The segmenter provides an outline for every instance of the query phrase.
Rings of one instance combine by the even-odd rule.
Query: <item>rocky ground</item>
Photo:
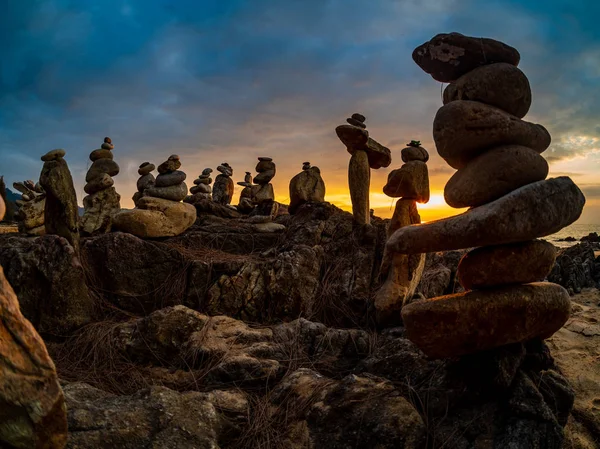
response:
[[[532,341],[458,359],[430,360],[405,337],[402,325],[378,330],[373,321],[372,299],[381,284],[379,273],[387,221],[374,218],[372,228],[355,228],[351,215],[325,203],[302,205],[293,216],[283,214],[275,220],[287,228],[282,232],[258,233],[254,226],[236,218],[229,208],[207,203],[198,205],[199,218],[194,226],[177,238],[145,240],[120,232],[82,239],[79,259],[61,237],[51,236],[36,238],[13,234],[0,236],[0,262],[19,299],[23,313],[43,335],[61,379],[68,410],[69,448],[524,448],[591,448],[600,445],[600,410],[598,337],[600,263],[588,243],[561,252],[550,279],[573,291],[573,316],[566,326],[547,342]],[[415,300],[460,291],[455,272],[462,251],[429,254]]]

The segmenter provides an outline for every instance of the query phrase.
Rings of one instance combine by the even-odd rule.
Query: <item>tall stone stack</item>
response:
[[[137,208],[139,200],[144,196],[145,190],[154,187],[156,181],[155,176],[151,173],[156,169],[155,165],[149,162],[143,162],[138,169],[138,173],[140,176],[136,183],[137,191],[133,196],[134,203]]]
[[[191,195],[186,198],[185,201],[193,204],[198,201],[203,200],[212,200],[212,189],[211,185],[212,181],[211,174],[214,171],[210,168],[205,168],[202,173],[194,182],[194,186],[190,190]]]
[[[326,194],[325,184],[321,176],[320,169],[315,166],[311,166],[310,162],[303,162],[302,171],[291,179],[289,187],[289,191],[290,203],[288,208],[289,214],[294,214],[299,206],[308,202],[324,202],[325,192]]]
[[[216,168],[221,173],[216,177],[213,189],[213,201],[219,204],[226,205],[230,205],[231,203],[234,191],[234,183],[231,177],[233,174],[233,169],[228,163],[224,162]]]
[[[194,206],[180,202],[186,197],[188,189],[185,183],[186,174],[179,170],[181,164],[179,156],[171,155],[168,160],[158,166],[159,174],[156,178],[154,184],[144,189],[142,197],[138,199],[135,209],[122,211],[115,215],[114,222],[116,228],[142,238],[165,237],[179,235],[191,226],[196,220],[196,210]],[[142,164],[148,172],[152,164],[146,165]]]
[[[394,253],[411,254],[476,247],[462,258],[458,268],[459,280],[468,291],[412,303],[401,309],[407,336],[424,352],[432,358],[454,357],[536,338],[546,339],[562,327],[571,312],[568,292],[559,285],[542,281],[553,266],[555,254],[551,244],[536,239],[556,232],[578,219],[586,202],[582,192],[567,176],[545,180],[548,166],[540,155],[550,145],[550,135],[543,126],[522,120],[532,102],[529,83],[517,66],[521,57],[516,49],[495,40],[469,37],[456,33],[438,35],[414,51],[413,60],[436,80],[451,83],[444,96],[445,105],[436,113],[433,132],[438,154],[457,170],[446,186],[445,197],[451,206],[472,208],[463,214],[429,223],[401,228],[392,235],[387,244],[387,250]]]
[[[115,191],[113,177],[119,173],[120,169],[118,165],[113,159],[113,152],[114,146],[110,137],[105,137],[100,149],[92,151],[89,157],[92,164],[86,175],[86,184],[83,189],[88,195],[83,198],[84,212],[80,224],[80,232],[84,235],[96,235],[111,232],[113,216],[120,211],[120,195]]]
[[[268,217],[263,220],[268,220],[273,218],[277,215],[279,206],[275,201],[274,189],[271,181],[274,177],[276,173],[276,166],[271,157],[259,157],[255,169],[257,173],[253,180],[254,184],[252,187],[252,197],[253,201],[257,206],[251,215],[258,217]]]
[[[240,197],[237,209],[240,213],[249,214],[254,210],[255,206],[253,199],[252,189],[253,183],[245,181],[236,183],[241,186],[244,187],[240,193]]]
[[[46,197],[45,192],[39,183],[35,184],[30,180],[23,182],[17,182],[13,183],[13,187],[22,194],[21,199],[15,202],[19,208],[15,215],[18,225],[19,232],[31,235],[41,236],[45,234],[44,215]]]
[[[387,230],[388,239],[400,228],[421,222],[416,203],[427,203],[430,198],[428,171],[426,163],[429,158],[428,152],[421,146],[419,141],[412,140],[401,152],[402,159],[405,163],[398,169],[392,171],[388,176],[387,184],[382,188],[384,193],[393,198],[399,198]],[[381,269],[381,275],[385,280],[375,297],[374,302],[377,323],[381,326],[392,326],[400,324],[402,307],[410,302],[421,279],[425,264],[425,254],[406,254],[394,253],[385,249]]]

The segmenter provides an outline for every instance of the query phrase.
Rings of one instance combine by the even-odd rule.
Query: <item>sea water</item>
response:
[[[579,243],[581,238],[593,232],[596,232],[600,234],[600,224],[573,224],[564,228],[558,232],[549,236],[542,238],[548,241],[559,247],[569,247]],[[558,241],[559,239],[563,239],[569,237],[574,237],[577,241],[571,242]]]

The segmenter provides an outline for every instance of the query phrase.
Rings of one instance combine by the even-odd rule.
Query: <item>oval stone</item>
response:
[[[114,185],[114,180],[107,174],[105,173],[101,176],[93,179],[84,186],[84,191],[89,194],[93,194],[111,187]]]
[[[186,180],[186,173],[176,170],[171,172],[160,174],[156,177],[155,184],[156,187],[167,187],[179,184]]]
[[[55,160],[61,158],[62,158],[66,155],[66,151],[63,149],[55,149],[50,151],[41,157],[41,160],[45,162]]]
[[[144,191],[144,195],[163,199],[177,202],[183,200],[187,195],[188,189],[186,184],[183,182],[179,184],[166,187],[150,187]]]
[[[511,244],[476,248],[463,256],[458,265],[457,274],[461,285],[468,290],[502,286],[512,284],[523,284],[544,280],[551,270],[554,264],[556,256],[556,248],[549,242],[538,240],[515,243]]]
[[[414,343],[428,356],[435,359],[454,357],[484,351],[513,343],[528,341],[534,338],[548,339],[565,324],[570,314],[571,304],[568,292],[558,284],[543,282],[492,289],[472,291],[414,302],[402,308],[402,316],[406,332],[406,337]]]
[[[444,191],[445,200],[448,205],[458,208],[479,206],[495,200],[522,186],[545,179],[549,170],[548,164],[544,158],[530,148],[516,145],[498,147],[488,151],[472,160],[463,168],[457,171],[446,184]]]
[[[139,178],[137,181],[137,188],[138,192],[142,193],[147,189],[153,187],[155,184],[155,177],[151,173],[147,173]]]
[[[99,159],[113,159],[113,155],[111,151],[110,150],[102,149],[98,149],[91,152],[89,157],[92,162],[93,162]]]
[[[412,58],[424,71],[432,76],[435,80],[443,82],[453,82],[463,75],[481,66],[502,62],[518,66],[520,59],[520,53],[514,48],[494,39],[466,36],[459,33],[450,33],[446,34],[438,34],[429,41],[416,48],[412,54]]]
[[[89,182],[94,179],[103,176],[103,174],[107,174],[110,176],[116,176],[120,170],[118,164],[114,161],[110,159],[99,159],[94,161],[87,173],[85,181]]]
[[[158,171],[160,174],[167,173],[178,170],[181,166],[181,163],[179,159],[174,157],[177,155],[172,155],[169,159],[158,166]]]
[[[419,161],[410,161],[405,164],[399,169],[394,170],[389,174],[387,182],[382,191],[388,196],[395,198],[413,199],[421,203],[427,203],[430,197],[429,182],[427,165],[423,162]]]
[[[418,161],[427,162],[429,159],[429,155],[426,149],[422,147],[413,147],[409,146],[401,150],[401,157],[403,162]]]
[[[477,101],[497,107],[519,118],[524,117],[529,110],[532,99],[530,84],[527,78],[521,70],[513,65],[505,63],[499,63],[480,67],[464,75],[453,83],[448,85],[444,91],[443,98],[443,104],[459,100],[466,100]]]
[[[155,165],[149,162],[144,162],[139,166],[138,173],[142,176],[146,175],[150,173],[155,169]]]

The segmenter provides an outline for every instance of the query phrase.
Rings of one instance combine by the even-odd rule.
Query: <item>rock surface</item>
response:
[[[289,189],[290,204],[288,210],[292,215],[299,206],[307,202],[324,202],[325,198],[326,188],[318,167],[310,167],[293,177],[290,182]]]
[[[80,226],[81,233],[84,235],[91,235],[110,232],[112,228],[114,215],[120,211],[120,196],[112,186],[89,196],[84,197],[83,202],[86,212],[81,219]]]
[[[383,188],[383,192],[388,196],[395,198],[401,197],[405,199],[412,199],[420,203],[428,203],[430,196],[428,170],[425,162],[414,160],[403,164],[401,168],[391,171],[386,184]]]

